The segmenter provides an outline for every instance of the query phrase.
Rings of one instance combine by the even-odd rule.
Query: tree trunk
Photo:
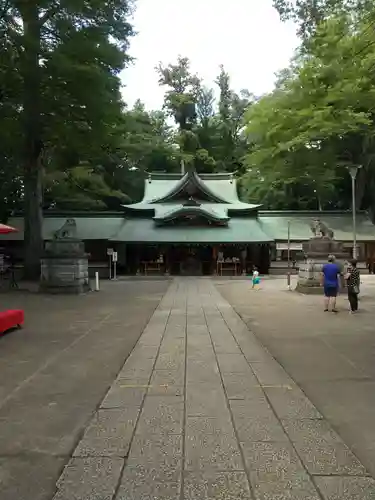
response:
[[[23,116],[24,137],[25,141],[24,152],[24,227],[25,277],[29,279],[38,279],[40,275],[40,258],[43,245],[42,228],[43,219],[42,214],[42,168],[41,157],[43,148],[41,129],[41,110],[40,106],[41,96],[41,85],[39,60],[40,56],[40,23],[38,15],[38,9],[34,2],[25,2],[21,13],[23,21],[24,31],[23,76],[24,97]]]
[[[25,202],[24,203],[24,249],[25,253],[24,257],[25,273],[25,278],[33,280],[38,280],[40,276],[40,260],[43,247],[42,226],[43,222],[42,207],[42,171],[39,164],[39,159],[33,164],[27,165],[24,175]]]

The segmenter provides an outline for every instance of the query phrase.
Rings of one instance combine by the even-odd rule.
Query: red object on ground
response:
[[[17,231],[19,230],[13,227],[2,224],[0,224],[0,234],[7,234],[15,232],[19,232]]]
[[[8,310],[6,311],[0,312],[0,333],[3,333],[15,327],[23,325],[24,321],[24,310]]]

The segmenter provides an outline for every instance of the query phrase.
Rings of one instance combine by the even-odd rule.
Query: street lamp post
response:
[[[353,237],[353,259],[357,259],[357,242],[356,219],[356,179],[358,171],[362,166],[358,166],[354,165],[349,167],[349,172],[351,177],[352,195],[352,215]]]
[[[287,278],[287,282],[288,290],[291,290],[291,279],[290,260],[290,227],[291,223],[289,219],[288,221],[288,225],[287,244],[287,255],[288,265]]]

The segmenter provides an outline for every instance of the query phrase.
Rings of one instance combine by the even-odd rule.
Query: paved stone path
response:
[[[24,308],[26,321],[23,328],[0,337],[0,500],[51,500],[56,490],[56,482],[93,414],[124,364],[169,286],[168,282],[119,281],[101,282],[101,292],[75,296],[44,295],[19,291],[0,294],[1,309]]]
[[[222,298],[210,280],[188,279],[174,281],[155,312],[135,348],[95,414],[58,482],[54,500],[325,500],[375,500],[375,482],[294,382],[254,337],[226,300]]]

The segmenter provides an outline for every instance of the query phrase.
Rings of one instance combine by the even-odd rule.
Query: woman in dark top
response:
[[[346,277],[347,284],[348,298],[350,306],[350,312],[354,313],[358,311],[358,299],[360,283],[360,273],[357,267],[357,261],[353,259],[350,263]]]

